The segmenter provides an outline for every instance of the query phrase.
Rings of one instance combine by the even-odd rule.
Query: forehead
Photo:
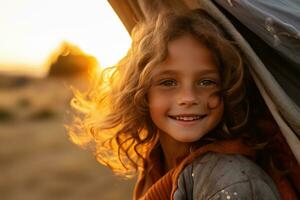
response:
[[[168,47],[168,53],[166,59],[155,68],[156,74],[172,74],[180,72],[185,73],[210,73],[219,71],[214,54],[211,50],[191,35],[186,35],[178,38],[169,42]]]
[[[196,37],[190,34],[186,34],[186,35],[181,36],[172,40],[168,43],[168,51],[169,55],[177,55],[179,54],[181,50],[188,50],[188,51],[192,50],[195,52],[199,51],[206,54],[210,52],[210,51],[200,40],[196,39]]]

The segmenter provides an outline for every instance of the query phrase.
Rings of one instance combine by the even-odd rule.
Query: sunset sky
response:
[[[45,71],[45,64],[51,53],[58,49],[62,41],[67,41],[80,47],[83,51],[96,57],[102,66],[109,66],[115,64],[126,52],[130,44],[130,39],[129,35],[117,16],[106,0],[0,0],[0,71],[30,71],[41,72]]]

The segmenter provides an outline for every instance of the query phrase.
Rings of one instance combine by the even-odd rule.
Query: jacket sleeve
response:
[[[269,185],[269,184],[261,180],[250,180],[246,181],[243,181],[234,183],[220,190],[213,194],[208,194],[210,195],[206,198],[209,200],[229,200],[227,199],[234,200],[242,199],[244,200],[248,199],[250,200],[254,199],[265,200],[275,200],[279,199],[279,198],[275,192],[274,193]],[[196,199],[201,199],[198,197],[196,197]]]
[[[177,189],[174,194],[174,200],[192,199],[197,200],[234,200],[238,199],[247,200],[257,199],[262,200],[279,200],[280,198],[275,185],[270,177],[259,167],[255,163],[240,155],[230,155],[214,153],[209,153],[200,157],[186,167],[180,175],[178,181]]]

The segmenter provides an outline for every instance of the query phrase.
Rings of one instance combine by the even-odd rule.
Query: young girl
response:
[[[254,92],[247,96],[245,91],[249,89],[248,85],[251,81],[241,54],[235,44],[216,21],[203,10],[194,10],[183,14],[165,13],[160,15],[156,18],[138,25],[132,35],[132,45],[126,56],[115,67],[104,70],[95,87],[85,94],[78,94],[72,105],[84,114],[76,121],[77,125],[70,129],[70,134],[74,142],[81,145],[92,146],[96,153],[97,159],[103,164],[109,167],[116,173],[130,177],[138,172],[139,176],[134,195],[136,199],[280,199],[277,189],[271,178],[259,167],[254,162],[257,150],[262,148],[266,142],[263,132],[259,131],[259,124],[254,124],[252,120],[262,114],[258,102],[253,108],[249,99]]]

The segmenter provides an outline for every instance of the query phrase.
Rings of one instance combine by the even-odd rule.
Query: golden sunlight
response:
[[[50,55],[60,46],[62,42],[66,41],[78,46],[86,53],[96,57],[101,67],[114,65],[126,52],[130,45],[130,36],[114,11],[106,0],[42,0],[0,0],[0,70],[4,71],[16,70],[25,71],[31,69],[41,72],[46,71],[45,65],[48,60]]]

